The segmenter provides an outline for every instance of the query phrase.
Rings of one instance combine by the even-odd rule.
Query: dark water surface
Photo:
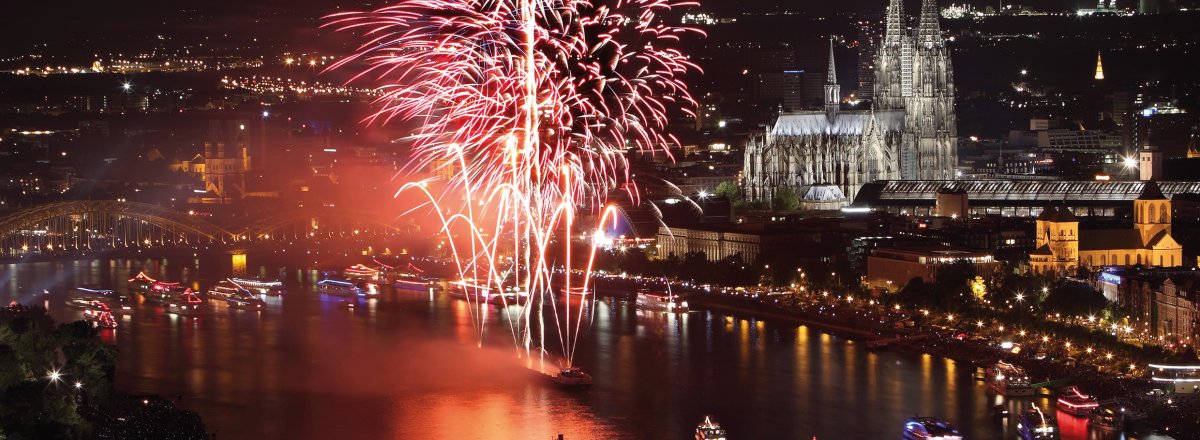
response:
[[[270,298],[265,312],[247,312],[215,305],[202,317],[182,317],[164,313],[156,303],[138,303],[132,315],[120,318],[120,329],[102,334],[119,347],[116,387],[125,392],[159,394],[180,400],[180,406],[199,412],[216,438],[372,439],[549,439],[561,432],[568,439],[618,438],[687,439],[706,413],[728,429],[730,439],[898,439],[903,420],[914,415],[933,415],[956,424],[968,439],[1015,439],[1013,428],[990,417],[989,407],[1004,400],[987,394],[984,386],[953,361],[930,356],[866,351],[860,344],[807,328],[704,311],[677,316],[639,310],[623,300],[604,298],[596,306],[594,321],[580,340],[577,361],[597,379],[591,391],[570,392],[542,386],[517,357],[504,310],[488,306],[482,350],[466,303],[441,294],[385,290],[379,299],[363,300],[351,309],[343,298],[321,297],[310,288],[319,276],[315,270],[286,270],[290,291],[283,298]],[[45,303],[59,320],[78,319],[80,312],[62,307],[62,297],[77,285],[94,284],[127,292],[126,279],[141,269],[159,278],[204,288],[230,273],[229,256],[194,259],[90,260],[0,265],[0,300]],[[1063,439],[1121,438],[1089,433],[1085,422],[1062,415]],[[277,266],[265,267],[250,256],[250,273],[278,274]],[[1052,409],[1047,399],[1006,402],[1012,408],[1033,403]],[[30,296],[45,289],[52,293],[47,299]]]

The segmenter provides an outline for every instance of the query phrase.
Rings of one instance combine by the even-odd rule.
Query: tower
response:
[[[1193,133],[1190,138],[1189,144],[1187,152],[1187,158],[1191,159],[1196,158],[1200,158],[1200,145],[1197,144],[1197,134]]]
[[[900,0],[891,0],[888,9],[888,21],[884,43],[879,50],[876,61],[875,110],[904,110],[904,127],[899,149],[900,175],[901,179],[942,180],[954,180],[957,166],[957,136],[952,65],[949,50],[941,32],[936,0],[923,0],[918,25],[914,34],[907,31]]]
[[[1103,70],[1102,63],[1101,55],[1098,51],[1097,58],[1095,76],[1094,75],[1095,80],[1104,80],[1105,78]]]
[[[1079,248],[1079,222],[1076,216],[1066,207],[1059,208],[1051,205],[1043,209],[1035,221],[1036,232],[1035,239],[1035,248],[1042,252],[1037,272],[1067,272],[1078,264]]]
[[[1156,147],[1147,145],[1139,151],[1139,160],[1138,164],[1140,180],[1147,181],[1158,179],[1162,177],[1162,169],[1163,165],[1162,154]]]
[[[1139,231],[1143,243],[1150,243],[1153,238],[1163,231],[1170,235],[1172,218],[1171,202],[1163,194],[1155,180],[1149,180],[1144,185],[1141,193],[1134,203],[1135,228]]]
[[[246,191],[245,182],[245,172],[249,166],[249,158],[247,153],[245,125],[244,121],[210,121],[209,137],[213,140],[205,143],[205,171],[203,177],[206,192],[215,198],[215,203],[228,204],[243,200]]]
[[[835,62],[833,40],[831,36],[829,43],[829,58],[826,83],[824,87],[825,93],[824,101],[826,114],[827,118],[831,121],[835,118],[840,108],[841,100],[841,93],[837,78]]]

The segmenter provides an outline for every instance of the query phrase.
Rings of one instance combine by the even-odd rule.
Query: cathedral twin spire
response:
[[[922,0],[920,19],[916,35],[917,43],[927,48],[940,47],[944,45],[941,33],[937,0]],[[903,0],[891,0],[887,9],[886,27],[884,45],[891,46],[897,46],[903,44],[904,38],[907,34],[907,20],[903,8]]]

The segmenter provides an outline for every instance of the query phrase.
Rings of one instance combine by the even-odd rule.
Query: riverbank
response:
[[[1146,415],[1139,425],[1181,440],[1200,440],[1200,419],[1194,415],[1200,413],[1200,397],[1195,395],[1155,396],[1150,394],[1155,385],[1148,380],[1103,372],[1091,366],[1068,364],[1021,353],[999,350],[994,342],[983,338],[964,337],[962,333],[940,331],[930,328],[909,328],[890,325],[890,319],[852,311],[845,308],[824,313],[809,311],[799,307],[785,307],[774,302],[728,295],[700,294],[687,298],[694,307],[750,316],[757,318],[804,325],[821,331],[855,340],[886,342],[888,350],[943,357],[968,366],[971,372],[1003,361],[1019,365],[1028,373],[1035,383],[1063,380],[1082,389],[1103,401],[1116,401],[1131,412]]]

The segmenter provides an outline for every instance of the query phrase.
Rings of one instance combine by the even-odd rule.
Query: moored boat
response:
[[[1105,405],[1103,405],[1092,409],[1088,414],[1088,424],[1104,430],[1122,430],[1124,426],[1124,409]]]
[[[710,416],[705,416],[705,420],[696,427],[695,440],[726,440],[726,431],[717,423],[711,420]]]
[[[286,293],[286,286],[280,280],[274,279],[269,279],[254,277],[234,277],[229,280],[244,288],[249,290],[254,293],[263,294],[270,296],[278,296]]]
[[[1059,410],[1068,414],[1079,417],[1085,416],[1099,405],[1094,397],[1084,394],[1076,386],[1070,386],[1063,391],[1056,401],[1056,405]]]
[[[1033,396],[1035,391],[1027,374],[1020,367],[1001,361],[989,369],[985,377],[989,388],[996,393],[1001,395],[1010,397],[1021,396]]]

